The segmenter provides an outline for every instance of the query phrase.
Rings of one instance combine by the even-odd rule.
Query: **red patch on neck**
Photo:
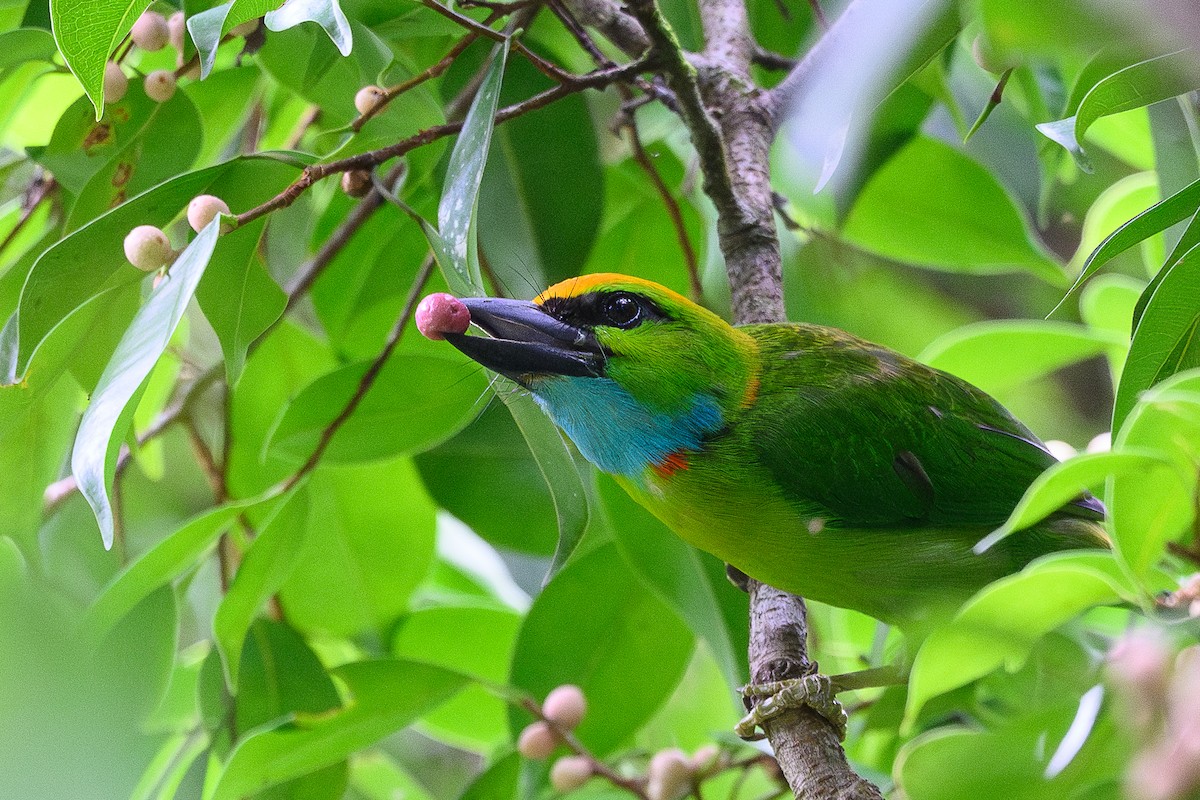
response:
[[[652,465],[654,472],[661,478],[668,478],[678,471],[687,469],[689,465],[686,454],[682,451],[675,451],[670,453],[661,461]]]

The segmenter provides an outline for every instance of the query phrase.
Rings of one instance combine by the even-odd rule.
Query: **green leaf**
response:
[[[1087,210],[1080,242],[1072,259],[1072,267],[1080,271],[1087,259],[1104,240],[1129,220],[1138,216],[1159,201],[1159,189],[1157,176],[1151,170],[1132,174],[1116,182],[1103,191]],[[1157,267],[1162,257],[1162,246],[1161,237],[1150,236],[1141,243],[1147,266]]]
[[[192,568],[210,552],[223,532],[242,514],[279,497],[278,493],[273,492],[252,499],[227,503],[195,516],[165,538],[125,569],[105,587],[89,608],[85,619],[87,628],[98,638],[103,636],[131,609],[152,592]]]
[[[309,21],[315,22],[324,30],[343,56],[349,56],[353,46],[353,34],[349,23],[337,0],[287,0],[281,7],[266,14],[264,23],[270,31],[282,31]]]
[[[569,565],[551,581],[533,603],[519,634],[510,683],[540,699],[558,684],[573,683],[583,688],[590,710],[576,733],[600,757],[608,754],[640,728],[677,685],[693,650],[693,636],[675,613],[632,574],[613,545],[605,545]],[[515,733],[530,720],[526,713],[514,709],[510,714],[510,729]]]
[[[1104,353],[1107,347],[1124,347],[1124,337],[1076,324],[1037,320],[993,320],[965,325],[937,339],[920,354],[919,360],[969,381],[990,393],[999,393],[1079,361]]]
[[[433,564],[435,549],[435,510],[409,460],[401,460],[349,467],[323,466],[310,477],[307,491],[311,508],[299,561],[279,592],[289,621],[302,630],[327,632],[348,636],[367,633],[383,637],[389,625],[408,609],[410,598]]]
[[[873,253],[908,263],[969,274],[985,274],[1026,271],[1056,286],[1066,281],[1061,267],[1049,256],[1028,227],[1027,221],[1008,194],[988,170],[962,153],[939,141],[920,136],[908,144],[871,176],[851,210],[843,229],[843,237]]]
[[[545,413],[525,394],[505,394],[502,398],[526,440],[553,498],[558,526],[559,538],[553,559],[545,580],[549,581],[565,564],[575,550],[586,531],[589,513],[586,493],[575,461],[563,436]]]
[[[509,45],[507,39],[494,49],[492,60],[468,112],[461,132],[450,157],[443,194],[438,209],[438,232],[447,247],[445,252],[434,251],[452,293],[465,296],[484,294],[482,277],[477,248],[476,217],[479,189],[487,162]]]
[[[128,283],[141,274],[126,261],[123,252],[123,239],[136,225],[147,224],[163,227],[178,215],[188,202],[239,161],[234,161],[178,176],[125,203],[74,232],[43,253],[34,265],[24,285],[18,310],[19,350],[16,361],[16,376],[23,377],[32,358],[51,332],[71,314],[105,289]]]
[[[1200,310],[1195,301],[1200,294],[1200,245],[1192,248],[1165,272],[1161,281],[1148,287],[1146,293],[1152,293],[1135,330],[1114,403],[1112,430],[1119,430],[1141,393],[1176,373],[1200,366]]]
[[[48,31],[36,28],[24,28],[0,33],[0,70],[5,70],[32,61],[42,61],[50,63],[58,50],[53,35]]]
[[[469,360],[448,349],[413,354],[401,349],[391,356],[358,407],[334,435],[322,458],[327,463],[360,463],[422,451],[441,442],[465,426],[476,413],[476,404],[488,387],[482,371],[471,366]],[[286,409],[271,438],[269,452],[302,462],[314,451],[324,432],[356,393],[371,363],[364,361],[346,366],[319,378],[299,393]]]
[[[1037,125],[1037,129],[1070,152],[1084,172],[1092,172],[1092,167],[1081,145],[1085,133],[1094,122],[1102,117],[1144,106],[1188,92],[1197,86],[1191,71],[1194,65],[1194,53],[1189,50],[1180,50],[1169,54],[1157,56],[1119,70],[1098,82],[1084,97],[1073,117]]]
[[[707,643],[717,662],[729,688],[735,688],[749,681],[745,660],[748,644],[746,621],[748,617],[747,595],[732,585],[726,577],[723,563],[685,543],[636,502],[608,476],[601,474],[598,478],[598,491],[619,547],[639,576],[686,621],[693,632]]]
[[[112,476],[119,447],[132,420],[133,400],[166,346],[188,305],[212,253],[219,235],[219,220],[214,220],[198,235],[173,264],[168,274],[135,317],[100,379],[81,421],[72,454],[72,469],[81,493],[89,502],[97,518],[106,550],[112,546],[114,521],[107,488]]]
[[[400,621],[390,652],[396,657],[446,667],[492,684],[501,684],[506,680],[522,617],[513,611],[493,608],[443,606],[421,609]],[[507,703],[480,686],[471,686],[425,718],[421,725],[425,732],[452,745],[487,754],[508,739]]]
[[[1086,491],[1102,487],[1109,476],[1130,472],[1139,472],[1171,463],[1156,453],[1148,450],[1125,449],[1119,452],[1087,453],[1054,465],[1035,479],[1003,525],[978,543],[974,549],[976,553],[981,553],[999,541],[1044,519]]]
[[[1161,267],[1154,276],[1149,285],[1144,287],[1135,305],[1132,316],[1132,323],[1129,328],[1135,334],[1148,304],[1156,292],[1158,287],[1171,271],[1175,265],[1200,243],[1200,210],[1188,222],[1175,245]]]
[[[201,66],[201,79],[207,78],[215,62],[217,49],[224,35],[241,23],[262,17],[282,4],[284,0],[231,0],[225,3],[198,13],[190,15],[187,19],[187,27],[198,52]]]
[[[1195,215],[1200,204],[1200,179],[1157,203],[1127,222],[1107,237],[1089,256],[1074,283],[1050,315],[1054,314],[1077,293],[1085,282],[1110,260],[1131,247],[1185,219]]]
[[[80,83],[96,110],[96,119],[100,120],[104,110],[103,91],[104,69],[110,55],[130,30],[140,15],[150,4],[150,0],[51,0],[49,5],[54,38],[65,61]]]
[[[966,684],[1002,666],[1012,672],[1021,666],[1038,640],[1083,611],[1094,606],[1128,599],[1132,596],[1111,553],[1059,553],[1034,562],[1020,572],[990,584],[968,601],[950,624],[938,629],[924,642],[915,659],[910,678],[906,717],[912,720],[923,705],[933,697]]]
[[[274,507],[245,552],[238,570],[220,603],[213,620],[213,635],[224,665],[227,685],[232,693],[237,693],[240,661],[246,635],[259,612],[289,577],[300,556],[309,512],[306,492],[296,492]]]
[[[346,685],[351,697],[349,704],[337,713],[317,715],[296,714],[295,721],[272,730],[253,732],[241,739],[231,755],[216,785],[212,800],[236,800],[291,779],[338,762],[419,718],[442,703],[466,685],[467,679],[459,674],[430,666],[393,660],[351,662],[335,670],[334,675]]]

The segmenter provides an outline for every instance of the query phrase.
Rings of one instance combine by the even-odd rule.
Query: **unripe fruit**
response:
[[[648,768],[647,795],[650,800],[680,800],[690,791],[692,782],[692,768],[689,758],[680,749],[672,748],[657,752],[652,758]]]
[[[356,108],[360,114],[366,114],[379,105],[385,94],[385,90],[377,86],[371,85],[363,88],[358,91],[355,96],[354,103]]]
[[[104,80],[104,103],[109,104],[119,102],[126,94],[128,87],[128,79],[117,63],[110,61],[105,65]]]
[[[170,40],[170,32],[166,19],[159,13],[148,10],[135,22],[130,32],[131,38],[135,45],[146,51],[158,51],[167,45]]]
[[[983,70],[997,75],[1018,65],[1010,58],[1004,58],[993,48],[991,44],[983,35],[979,35],[972,41],[972,54],[976,62]]]
[[[167,237],[161,229],[150,225],[142,225],[134,228],[124,239],[124,252],[129,262],[137,268],[147,272],[156,270],[167,264],[171,259],[173,252]]]
[[[205,194],[193,198],[189,203],[187,210],[187,219],[193,230],[197,232],[201,231],[220,214],[229,214],[230,210],[227,204],[218,197]]]
[[[183,11],[178,11],[167,17],[167,24],[170,44],[182,55],[185,43],[186,19]]]
[[[353,170],[343,173],[341,180],[341,187],[346,194],[352,197],[363,197],[370,191],[372,184],[370,173],[365,170]]]
[[[537,721],[524,728],[518,738],[517,748],[521,755],[532,760],[539,760],[547,758],[553,753],[560,741],[558,736],[545,721]]]
[[[543,703],[543,713],[546,718],[568,730],[572,730],[579,725],[586,713],[586,700],[582,691],[577,685],[560,685],[551,691],[546,697]]]
[[[422,299],[415,312],[415,320],[418,330],[427,338],[433,340],[443,340],[445,333],[465,333],[470,323],[470,311],[457,297],[444,293],[434,293]]]
[[[236,26],[229,30],[229,35],[236,38],[243,38],[248,36],[255,32],[259,26],[259,19],[252,19]]]
[[[176,89],[176,80],[173,72],[166,70],[156,70],[147,75],[144,82],[144,89],[147,96],[156,102],[162,103],[170,100]]]
[[[721,754],[720,748],[713,744],[706,744],[697,749],[690,759],[693,772],[699,777],[706,777],[716,771],[719,765]]]
[[[592,763],[586,757],[578,755],[572,755],[558,759],[551,768],[550,775],[550,783],[557,791],[565,793],[582,787],[593,775]]]

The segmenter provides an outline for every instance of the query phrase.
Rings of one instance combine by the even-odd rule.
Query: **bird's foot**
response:
[[[735,727],[735,731],[740,738],[749,741],[761,740],[766,735],[758,730],[767,722],[790,710],[800,708],[810,708],[830,722],[838,733],[839,739],[845,739],[848,718],[843,706],[836,698],[836,689],[829,676],[815,672],[803,677],[741,687],[741,693],[745,699],[758,699],[750,711]]]

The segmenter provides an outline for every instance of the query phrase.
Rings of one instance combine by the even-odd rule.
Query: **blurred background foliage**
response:
[[[561,683],[582,686],[590,708],[576,734],[585,750],[635,778],[663,748],[722,748],[701,783],[704,798],[759,798],[783,791],[768,758],[730,736],[745,675],[746,602],[712,557],[687,547],[586,463],[545,468],[510,413],[474,364],[408,330],[344,425],[331,426],[382,351],[410,293],[447,289],[441,273],[424,280],[427,236],[395,203],[352,197],[329,179],[219,239],[210,227],[161,279],[127,264],[121,242],[134,225],[162,226],[178,249],[192,236],[182,211],[195,194],[214,193],[240,214],[282,192],[308,164],[353,156],[463,117],[494,46],[423,3],[299,0],[255,25],[280,2],[153,2],[152,11],[186,14],[190,34],[157,51],[129,44],[126,34],[146,2],[0,2],[0,669],[0,796],[15,798],[505,798],[549,795],[548,764],[518,757],[513,746],[539,700]],[[1200,14],[1183,0],[963,0],[957,4],[877,3],[849,26],[779,137],[774,166],[789,317],[841,327],[968,378],[995,395],[1069,460],[1039,480],[1002,534],[1088,485],[1108,501],[1116,555],[1050,559],[987,589],[919,654],[911,687],[854,695],[847,751],[856,768],[899,798],[1187,798],[1200,791],[1200,677],[1195,496],[1200,436],[1200,218],[1199,58]],[[574,274],[615,270],[659,281],[728,314],[729,288],[687,132],[660,102],[627,109],[611,90],[579,93],[496,127],[474,215],[487,291],[525,297]],[[812,606],[813,652],[828,673],[886,663],[902,646],[884,627],[852,612]],[[755,76],[770,87],[822,32],[817,2],[746,0],[755,38],[769,52]],[[437,219],[454,139],[440,138],[407,154],[403,180],[386,187],[417,215]],[[521,41],[544,58],[580,75],[596,65],[557,14],[535,3],[523,9]],[[515,104],[554,84],[527,59],[510,53],[498,103]],[[363,86],[395,87],[443,64],[361,125],[354,97]],[[703,39],[692,0],[661,2],[684,47]],[[111,550],[71,474],[112,503]],[[562,525],[587,528],[566,566],[545,583]],[[117,57],[130,86],[122,99],[103,105],[103,64]],[[148,98],[141,77],[158,69],[178,74],[178,89],[163,103]],[[630,792],[597,777],[572,796],[621,798]],[[461,12],[496,25],[515,10],[463,5]],[[1171,591],[1169,615],[1154,602]]]

